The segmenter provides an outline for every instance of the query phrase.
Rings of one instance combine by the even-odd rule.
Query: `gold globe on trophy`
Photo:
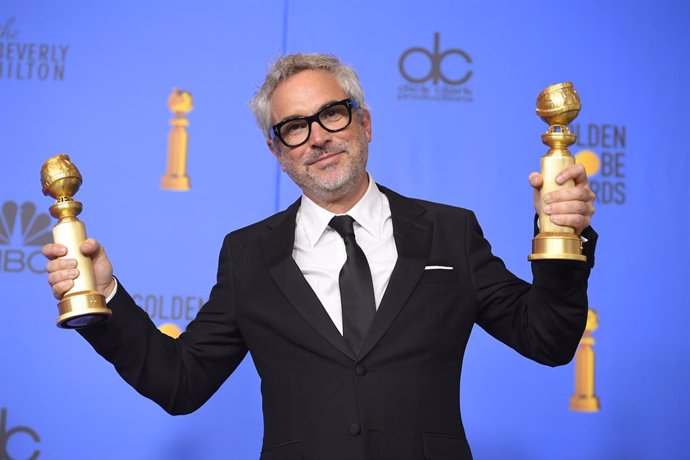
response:
[[[55,243],[66,246],[67,252],[66,257],[76,259],[79,275],[74,281],[74,286],[66,292],[58,304],[59,316],[56,321],[58,327],[72,329],[87,327],[107,321],[113,313],[106,305],[104,296],[97,291],[91,259],[82,254],[79,247],[86,238],[85,225],[76,217],[82,210],[82,204],[71,197],[81,188],[82,176],[66,154],[61,154],[48,159],[41,168],[42,191],[44,195],[53,197],[57,200],[50,208],[50,214],[59,220],[52,232]]]
[[[538,95],[536,114],[549,125],[547,132],[541,136],[543,143],[550,147],[549,151],[541,158],[541,174],[543,178],[543,185],[540,192],[540,197],[543,205],[543,199],[546,194],[562,189],[573,187],[575,183],[572,179],[561,185],[556,183],[555,178],[565,168],[575,163],[575,159],[566,148],[575,142],[576,136],[568,130],[568,126],[577,116],[581,108],[580,99],[571,82],[550,85]],[[580,261],[586,261],[586,257],[582,253],[582,242],[572,227],[557,225],[551,221],[549,215],[541,212],[539,216],[540,232],[532,241],[532,254],[528,255],[528,260],[560,259]]]

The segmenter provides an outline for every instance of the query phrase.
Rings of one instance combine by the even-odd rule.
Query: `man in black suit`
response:
[[[285,211],[226,236],[220,255],[217,281],[206,304],[177,341],[161,333],[115,279],[102,246],[90,239],[80,249],[93,258],[99,292],[106,296],[114,315],[109,323],[79,331],[132,386],[173,414],[189,413],[204,404],[250,351],[261,379],[265,430],[261,460],[404,460],[472,458],[459,412],[459,384],[464,350],[474,323],[527,357],[550,366],[571,361],[587,319],[586,291],[591,262],[543,261],[532,263],[533,284],[518,279],[493,255],[473,214],[468,210],[404,197],[374,183],[366,169],[372,122],[355,72],[332,56],[296,54],[278,59],[251,104],[269,147],[287,173],[303,191],[303,196]],[[557,224],[573,226],[583,237],[585,253],[592,262],[596,235],[589,227],[594,201],[583,167],[566,168],[556,181],[574,180],[576,186],[552,193],[545,211]],[[61,245],[44,246],[53,294],[59,299],[71,287],[79,269]],[[541,176],[530,174],[538,212]]]

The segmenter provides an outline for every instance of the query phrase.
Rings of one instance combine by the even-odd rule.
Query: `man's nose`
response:
[[[331,139],[331,133],[326,130],[315,120],[312,124],[311,127],[310,141],[313,145],[318,146],[322,146]]]

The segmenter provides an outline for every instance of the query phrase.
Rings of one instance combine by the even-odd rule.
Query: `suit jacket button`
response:
[[[367,368],[362,365],[357,365],[355,368],[355,373],[359,376],[365,376],[367,373]]]
[[[349,434],[354,437],[354,436],[358,436],[361,432],[361,428],[359,424],[355,423],[354,423],[350,425],[349,430]]]

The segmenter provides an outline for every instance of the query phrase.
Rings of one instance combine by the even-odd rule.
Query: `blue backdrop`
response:
[[[568,3],[492,1],[419,1],[326,3],[316,0],[101,2],[1,0],[0,13],[0,149],[5,175],[0,187],[0,460],[39,459],[257,459],[263,431],[258,377],[249,358],[204,407],[190,416],[172,417],[128,387],[77,333],[55,328],[56,310],[38,252],[55,221],[44,216],[53,200],[40,194],[39,169],[45,158],[68,152],[85,177],[76,199],[83,202],[88,234],[104,242],[117,274],[160,326],[171,323],[183,329],[204,301],[215,278],[218,249],[225,233],[263,218],[292,202],[299,194],[268,151],[246,104],[263,80],[270,59],[295,51],[335,53],[358,70],[372,111],[374,139],[370,147],[370,170],[375,180],[405,194],[474,209],[493,247],[515,273],[528,279],[533,209],[527,178],[547,149],[539,140],[547,126],[534,115],[535,97],[548,84],[572,79],[584,104],[574,126],[581,138],[570,150],[589,165],[590,179],[599,192],[594,225],[601,236],[590,286],[590,306],[599,313],[600,327],[596,331],[596,392],[603,408],[595,414],[568,410],[574,383],[574,365],[551,369],[528,361],[475,328],[465,359],[461,398],[468,438],[477,459],[666,459],[687,457],[690,446],[685,418],[690,405],[687,269],[690,195],[685,117],[690,98],[685,86],[690,79],[690,3],[682,1],[584,1]],[[194,97],[194,110],[188,114],[190,191],[176,193],[159,188],[166,163],[170,113],[165,102],[174,87],[189,90]],[[430,52],[406,53],[412,47]]]

